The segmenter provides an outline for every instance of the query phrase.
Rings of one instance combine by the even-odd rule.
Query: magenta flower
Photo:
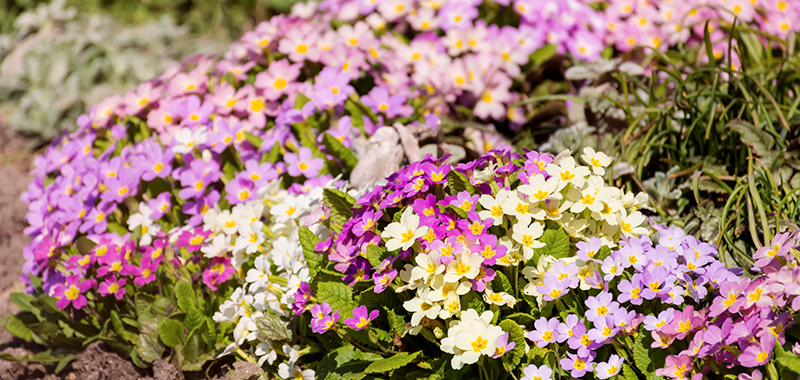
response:
[[[203,283],[207,285],[212,291],[217,291],[217,286],[228,280],[235,273],[235,269],[230,265],[231,259],[228,257],[214,257],[209,264],[203,273]]]
[[[98,258],[98,263],[102,265],[97,271],[97,276],[104,276],[110,273],[118,274],[123,276],[128,275],[130,270],[126,263],[125,255],[119,247],[113,245],[113,248],[105,255]]]
[[[126,282],[126,278],[118,279],[114,275],[106,277],[105,281],[99,284],[98,293],[104,296],[112,295],[118,299],[116,300],[121,300],[126,293],[126,291],[123,286],[124,286]]]
[[[212,231],[205,231],[202,227],[198,227],[191,231],[183,231],[176,242],[176,246],[180,248],[185,246],[190,252],[194,252],[200,249],[200,248],[212,234]]]
[[[353,318],[345,319],[344,323],[348,326],[356,330],[361,330],[367,327],[369,323],[373,320],[378,317],[379,313],[378,309],[368,313],[367,307],[362,305],[353,309]]]
[[[478,200],[479,195],[470,195],[468,191],[463,191],[459,193],[454,197],[451,197],[448,204],[461,209],[466,212],[473,211],[475,210],[475,206]]]
[[[332,309],[326,301],[321,304],[317,304],[313,306],[311,311],[312,319],[310,324],[313,332],[319,334],[325,333],[333,327],[340,317],[339,309],[335,311],[331,314]]]
[[[738,358],[742,366],[749,367],[757,367],[766,364],[769,360],[771,356],[775,341],[774,337],[770,335],[765,335],[760,339],[758,343],[754,343],[747,346],[746,347]]]
[[[268,69],[256,75],[254,86],[263,92],[264,98],[270,101],[278,100],[283,94],[287,94],[295,88],[294,82],[299,75],[302,65],[298,63],[292,64],[286,59],[282,59],[270,62]]]
[[[298,177],[302,175],[308,178],[316,177],[320,170],[324,164],[324,160],[321,158],[313,158],[311,150],[306,147],[301,147],[298,154],[292,153],[288,153],[284,155],[284,160],[288,166],[288,174],[295,177]]]
[[[77,275],[67,277],[65,284],[58,284],[53,287],[51,295],[57,299],[57,308],[64,309],[71,304],[75,309],[80,309],[88,303],[84,293],[95,286],[95,280],[82,279]]]
[[[311,292],[309,284],[306,282],[301,282],[298,289],[294,294],[295,301],[292,305],[292,311],[296,314],[294,315],[299,315],[303,313],[309,300],[310,294]]]
[[[152,253],[149,255],[143,256],[139,266],[132,269],[132,274],[134,277],[134,285],[141,287],[155,280],[155,276],[161,256],[159,255],[157,259],[152,259]]]

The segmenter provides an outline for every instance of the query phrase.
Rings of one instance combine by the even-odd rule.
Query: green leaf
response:
[[[534,322],[535,318],[531,315],[526,313],[520,313],[514,313],[507,316],[506,318],[514,321],[521,325],[527,325]]]
[[[312,279],[319,268],[321,259],[317,253],[314,250],[320,240],[307,226],[301,226],[299,229],[299,242],[303,250],[303,254],[309,269],[309,274]]]
[[[462,310],[473,309],[479,314],[486,310],[486,305],[480,295],[474,291],[470,291],[461,297]]]
[[[381,247],[371,244],[367,245],[367,258],[373,267],[379,267],[387,255],[387,251],[385,248]]]
[[[15,336],[27,342],[31,341],[33,333],[23,322],[19,320],[16,316],[11,315],[0,319],[0,325],[10,333]]]
[[[302,109],[305,104],[310,100],[308,97],[301,93],[298,93],[295,101],[294,108],[297,109]]]
[[[725,128],[730,128],[736,131],[739,135],[742,143],[752,148],[755,154],[762,157],[769,154],[775,143],[775,140],[772,135],[749,122],[739,119],[728,122],[725,126]]]
[[[602,245],[600,249],[593,258],[600,261],[602,261],[609,256],[610,256],[611,252],[610,248],[606,245]]]
[[[142,360],[146,362],[151,363],[161,358],[164,350],[164,345],[159,340],[157,335],[149,334],[140,334],[134,346],[137,353]]]
[[[392,331],[396,332],[397,334],[402,336],[404,328],[405,328],[406,324],[405,318],[403,316],[399,315],[389,308],[384,308],[384,310],[387,314],[387,318]]]
[[[341,282],[322,282],[318,284],[317,299],[319,303],[326,302],[330,305],[333,310],[340,309],[342,319],[352,317],[352,310],[357,306],[355,301],[353,299],[352,288]]]
[[[633,353],[634,363],[639,370],[649,378],[651,376],[655,376],[655,370],[659,368],[663,368],[665,364],[665,359],[668,354],[667,350],[656,348],[650,348],[653,341],[649,334],[645,334],[640,332],[635,341],[633,347]]]
[[[545,244],[545,247],[534,249],[533,264],[534,266],[538,261],[539,257],[546,255],[552,256],[557,259],[567,257],[570,252],[570,241],[569,236],[563,227],[559,227],[558,229],[546,229],[539,241]]]
[[[514,295],[513,288],[509,280],[505,275],[505,274],[499,271],[496,271],[496,276],[494,280],[492,280],[492,289],[496,292],[505,292]]]
[[[256,326],[259,332],[265,336],[268,340],[275,341],[287,341],[292,339],[292,331],[289,327],[287,322],[282,320],[281,317],[274,313],[270,312],[265,312],[264,315],[256,319]]]
[[[546,44],[532,53],[530,56],[530,60],[536,66],[540,65],[551,58],[556,54],[557,50],[556,45]]]
[[[158,335],[162,342],[168,347],[174,348],[183,343],[184,331],[183,325],[178,321],[171,319],[163,319],[158,322]]]
[[[623,364],[622,379],[625,380],[638,380],[638,378],[635,372],[631,367],[626,364]]]
[[[112,310],[110,313],[110,318],[114,332],[119,337],[125,340],[129,340],[131,334],[125,330],[123,323],[116,310]]]
[[[201,326],[205,320],[205,316],[198,310],[194,309],[189,311],[185,314],[183,324],[186,330],[192,331]]]
[[[188,313],[193,310],[197,310],[197,305],[195,293],[191,285],[188,281],[184,280],[180,280],[175,284],[174,289],[175,295],[177,302],[178,306],[184,313]]]
[[[185,344],[182,349],[184,358],[187,363],[193,363],[197,362],[202,346],[202,339],[199,331],[193,331],[188,337]]]
[[[455,195],[464,191],[466,191],[473,195],[474,191],[475,191],[468,178],[461,173],[455,170],[451,170],[448,175],[447,186],[448,184],[448,191],[451,195]]]
[[[338,158],[342,161],[342,166],[344,170],[344,179],[348,179],[350,174],[357,164],[358,160],[351,150],[345,146],[334,137],[327,133],[323,133],[323,141],[328,153]]]
[[[323,201],[331,208],[330,217],[330,221],[338,225],[339,227],[343,225],[352,217],[352,213],[351,209],[355,203],[355,199],[349,195],[339,190],[327,188],[323,190]]]
[[[94,247],[96,244],[85,236],[81,236],[76,242],[76,246],[81,255],[85,255],[89,253]]]
[[[367,373],[385,373],[402,367],[412,362],[418,355],[422,353],[421,351],[417,351],[412,354],[404,352],[396,354],[390,357],[372,362],[364,371]]]
[[[255,148],[260,149],[263,141],[260,137],[256,136],[249,132],[245,132],[245,138],[247,142],[248,142],[255,147]]]
[[[777,361],[780,365],[796,374],[800,375],[800,357],[789,352],[784,352],[777,356]]]
[[[509,334],[509,342],[515,342],[515,347],[510,351],[506,353],[502,356],[503,360],[509,363],[512,368],[516,368],[520,362],[525,353],[525,335],[523,330],[517,323],[512,320],[507,319],[502,321],[499,325],[503,330]]]

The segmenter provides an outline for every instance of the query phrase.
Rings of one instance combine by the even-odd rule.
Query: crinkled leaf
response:
[[[199,357],[202,346],[202,340],[201,335],[199,331],[193,331],[188,337],[185,344],[182,349],[184,358],[187,363],[193,363],[197,362]]]
[[[741,142],[746,145],[751,147],[756,155],[763,156],[769,154],[775,143],[773,136],[751,123],[746,121],[737,119],[731,121],[726,124],[726,128],[730,128],[734,130],[739,134]]]
[[[23,322],[19,320],[16,316],[11,315],[0,319],[0,325],[10,333],[15,336],[25,341],[31,341],[33,333]]]
[[[181,323],[172,319],[163,319],[158,322],[158,335],[162,342],[167,346],[173,348],[177,347],[179,345],[183,344],[184,334],[184,329]]]
[[[516,368],[520,362],[525,353],[525,335],[523,330],[515,321],[507,319],[500,322],[499,327],[509,334],[508,342],[515,341],[515,347],[511,350],[505,353],[502,358],[506,362],[510,364],[512,368]]]
[[[473,309],[479,314],[481,314],[487,308],[485,303],[479,294],[473,291],[470,291],[461,297],[462,310]]]
[[[299,229],[299,242],[303,250],[303,254],[309,269],[309,274],[312,279],[319,268],[320,262],[320,257],[314,250],[314,249],[320,240],[307,226],[301,226]]]
[[[184,313],[188,313],[193,310],[197,310],[197,304],[194,289],[193,291],[192,286],[187,280],[180,280],[175,284],[174,289],[175,295],[177,302],[178,306]]]
[[[387,255],[387,250],[383,247],[379,247],[373,244],[369,244],[367,247],[367,258],[373,267],[379,267],[384,259]]]
[[[266,312],[264,315],[256,319],[256,326],[259,332],[265,336],[268,340],[275,341],[287,341],[292,339],[292,332],[287,322],[282,320],[281,317],[274,313],[270,312]]]
[[[186,330],[191,331],[201,326],[205,320],[205,316],[199,310],[193,309],[186,313],[184,319],[183,324]]]
[[[316,296],[319,303],[326,302],[335,310],[337,309],[341,310],[341,319],[352,317],[352,311],[357,305],[353,298],[352,288],[341,282],[324,282],[319,283]]]
[[[404,352],[396,354],[388,358],[374,361],[366,368],[364,372],[369,373],[385,373],[402,367],[412,362],[418,355],[422,353],[421,351],[417,351],[411,354]]]
[[[570,252],[570,241],[569,236],[562,226],[557,229],[546,229],[541,237],[539,241],[545,244],[545,247],[534,249],[533,264],[537,263],[539,258],[544,255],[548,255],[558,259],[559,258],[563,258],[568,256]]]
[[[323,190],[323,200],[330,208],[330,221],[334,223],[340,227],[346,223],[352,216],[351,208],[355,203],[355,199],[349,195],[339,190],[327,188]]]
[[[164,350],[164,345],[159,340],[157,335],[151,334],[140,334],[136,342],[134,347],[140,358],[144,361],[150,363],[161,358]]]
[[[800,375],[800,357],[789,352],[784,352],[777,356],[777,361],[780,365],[796,374]]]
[[[448,186],[448,191],[450,195],[455,195],[464,191],[466,191],[473,195],[474,191],[474,188],[467,177],[461,173],[455,170],[451,170],[448,174],[447,184]]]
[[[351,150],[345,146],[334,137],[327,133],[323,133],[323,141],[328,153],[340,159],[344,170],[345,179],[349,178],[349,174],[355,167],[358,161],[358,160]]]
[[[638,380],[638,378],[635,372],[631,367],[626,364],[623,364],[622,377],[623,380]]]

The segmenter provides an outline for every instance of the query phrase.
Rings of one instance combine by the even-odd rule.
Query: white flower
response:
[[[545,169],[548,174],[557,178],[563,182],[570,183],[577,188],[582,188],[586,178],[590,173],[589,169],[584,166],[576,166],[574,158],[570,156],[563,159],[557,164],[552,163],[547,165],[546,169]]]
[[[554,199],[559,200],[563,197],[560,191],[566,184],[566,183],[553,176],[545,180],[544,175],[536,173],[529,178],[529,184],[519,186],[518,191],[525,195],[534,202],[538,202],[545,201],[549,199]]]
[[[623,211],[619,215],[620,225],[620,229],[622,233],[626,236],[631,236],[644,235],[648,233],[648,229],[641,226],[645,222],[645,218],[643,214],[639,211],[635,211],[629,214]]]
[[[172,152],[180,154],[190,153],[197,146],[204,144],[207,138],[207,131],[204,126],[193,131],[188,128],[183,128],[173,137],[175,144],[172,148]]]
[[[612,159],[608,157],[605,153],[601,152],[596,152],[593,148],[589,147],[585,147],[583,151],[584,153],[581,157],[585,163],[589,165],[592,169],[594,174],[601,176],[605,174],[605,168],[611,163]]]
[[[259,343],[255,351],[255,355],[259,357],[258,365],[261,367],[266,360],[271,366],[277,358],[277,352],[271,345],[270,341],[264,341],[266,342]]]
[[[303,370],[293,362],[290,361],[289,363],[280,363],[278,370],[278,374],[282,379],[309,380],[314,380],[315,376],[315,371],[310,369],[306,370]]]
[[[231,237],[224,234],[218,234],[212,239],[210,243],[206,244],[200,249],[204,254],[204,256],[208,258],[221,257],[225,257],[230,247],[230,243]]]
[[[506,305],[513,307],[516,302],[516,298],[513,296],[505,292],[495,292],[487,286],[484,293],[483,298],[485,302],[492,304],[501,306]]]
[[[445,352],[450,353],[455,355],[451,361],[451,364],[454,369],[459,369],[465,364],[472,364],[477,362],[482,355],[489,356],[494,355],[498,339],[505,333],[499,326],[491,325],[491,321],[494,315],[492,311],[485,311],[479,316],[474,309],[467,309],[461,313],[461,317],[460,321],[453,322],[448,330],[447,337],[442,340],[441,349]]]
[[[415,259],[417,266],[412,269],[410,280],[413,282],[420,280],[426,283],[431,276],[443,273],[445,269],[445,266],[436,262],[436,258],[425,254],[418,254]]]
[[[610,198],[610,192],[606,190],[608,188],[596,188],[591,185],[587,185],[582,191],[574,188],[568,191],[568,196],[574,203],[570,206],[570,211],[577,214],[581,213],[587,209],[596,213],[602,211],[605,206],[603,201]],[[591,182],[590,180],[587,184]]]
[[[481,211],[480,210],[479,215],[482,220],[485,220],[489,218],[493,219],[493,225],[498,226],[502,224],[505,213],[503,208],[503,204],[508,197],[509,191],[504,189],[500,189],[497,194],[493,196],[486,194],[482,195],[479,199],[479,203],[485,209]]]
[[[303,210],[301,198],[292,196],[287,196],[282,202],[273,206],[269,212],[274,217],[277,222],[284,222],[288,220],[297,218]]]
[[[518,222],[529,224],[534,214],[541,211],[537,208],[535,204],[532,204],[530,199],[526,198],[519,191],[510,191],[507,198],[503,203],[502,206],[505,213],[516,217]]]
[[[251,254],[261,249],[261,245],[265,240],[265,234],[261,229],[263,225],[259,220],[251,225],[248,224],[239,226],[238,236],[235,243],[234,250],[237,251],[244,251],[248,254]]]
[[[161,229],[160,225],[155,223],[151,218],[152,212],[145,202],[141,202],[139,206],[139,212],[131,215],[130,216],[127,222],[129,230],[133,231],[137,227],[141,226],[141,237],[139,243],[140,246],[146,246],[151,244],[153,239]]]
[[[255,267],[248,271],[245,281],[248,283],[252,283],[250,286],[250,292],[254,292],[260,288],[265,287],[269,282],[269,277],[271,273],[270,267],[271,265],[266,255],[261,255],[255,259]]]
[[[526,261],[533,257],[534,249],[543,247],[546,245],[536,239],[541,237],[544,231],[543,225],[537,222],[533,222],[528,226],[519,222],[512,227],[512,239],[522,245],[522,249],[525,262]]]
[[[386,246],[389,251],[394,251],[399,249],[406,250],[410,248],[418,239],[426,234],[429,228],[426,226],[419,226],[420,218],[413,211],[411,207],[407,207],[402,214],[400,222],[396,222],[390,223],[382,233],[380,237],[387,239]]]
[[[429,299],[430,289],[425,288],[419,290],[416,297],[404,302],[403,306],[407,311],[412,312],[411,326],[418,326],[424,316],[430,319],[434,319],[438,316],[441,309],[441,305],[432,301]]]
[[[483,257],[478,253],[471,254],[467,252],[464,252],[457,256],[448,264],[444,277],[444,281],[448,283],[456,283],[462,278],[473,279],[480,273],[480,269],[483,262]]]
[[[302,264],[305,264],[305,260],[298,242],[293,239],[289,240],[285,236],[281,236],[273,242],[270,254],[272,261],[280,268],[292,272],[293,263],[299,263],[302,259]]]

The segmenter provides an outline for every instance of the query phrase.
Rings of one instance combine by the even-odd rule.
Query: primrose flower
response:
[[[321,334],[326,332],[332,328],[339,319],[339,310],[337,310],[331,314],[332,309],[326,301],[321,304],[314,305],[311,311],[313,317],[311,323],[312,330],[314,333]]]
[[[66,277],[66,282],[62,284],[58,284],[51,289],[51,296],[57,299],[56,307],[63,309],[70,305],[79,310],[88,303],[84,294],[95,286],[95,280],[83,279],[77,275]]]
[[[389,251],[394,251],[399,249],[406,250],[410,248],[416,241],[427,233],[430,227],[425,226],[420,226],[420,217],[416,215],[411,207],[407,207],[402,214],[400,222],[393,222],[388,225],[381,234],[382,238],[387,239],[386,246]]]
[[[494,355],[492,355],[492,358],[495,359],[499,358],[507,352],[511,350],[516,346],[516,342],[508,342],[509,336],[511,335],[507,332],[498,339],[497,344]]]
[[[226,281],[235,273],[235,269],[230,265],[231,259],[228,257],[214,257],[210,262],[208,266],[203,273],[203,283],[212,290],[217,290],[217,285],[221,284]]]
[[[618,374],[621,370],[625,360],[617,355],[613,354],[609,358],[606,362],[602,362],[597,364],[595,368],[595,373],[598,379],[607,379],[613,377]]]
[[[692,358],[685,355],[675,356],[674,354],[666,357],[665,367],[656,370],[656,375],[661,376],[666,376],[672,379],[682,380],[689,378],[685,375],[693,369]]]
[[[298,153],[288,153],[283,157],[288,167],[288,171],[289,175],[297,177],[302,175],[308,178],[315,178],[324,164],[324,160],[320,158],[313,158],[311,150],[306,147],[301,147]]]
[[[369,323],[373,320],[378,317],[380,311],[374,310],[369,313],[367,307],[362,305],[353,309],[353,318],[345,319],[344,323],[355,330],[361,330],[367,327]]]
[[[601,152],[597,152],[590,147],[585,147],[583,151],[584,154],[581,157],[585,163],[591,167],[594,174],[602,176],[605,175],[605,167],[611,164],[612,159],[608,157],[605,153]]]
[[[123,287],[127,280],[124,278],[118,279],[113,275],[106,277],[104,282],[100,283],[98,289],[98,293],[104,296],[113,295],[117,300],[121,300],[126,293],[126,291]]]
[[[531,364],[524,368],[523,371],[524,376],[520,380],[553,380],[553,372],[551,368],[543,364],[540,368],[533,364]]]
[[[534,322],[535,330],[528,333],[526,337],[538,346],[543,348],[552,343],[565,341],[567,337],[562,337],[558,330],[560,324],[557,318],[548,319],[543,317]]]
[[[493,313],[488,310],[479,315],[473,308],[462,311],[460,320],[452,322],[447,332],[447,336],[442,341],[441,347],[444,352],[455,354],[451,361],[453,369],[459,369],[465,364],[476,363],[482,355],[492,356],[496,353],[498,340],[506,333],[499,327],[491,324]]]
[[[587,355],[576,355],[570,352],[567,352],[567,357],[560,360],[559,362],[564,370],[569,371],[571,376],[576,378],[579,377],[583,377],[586,373],[591,371],[593,366],[593,360],[595,356],[595,352],[591,352]]]

